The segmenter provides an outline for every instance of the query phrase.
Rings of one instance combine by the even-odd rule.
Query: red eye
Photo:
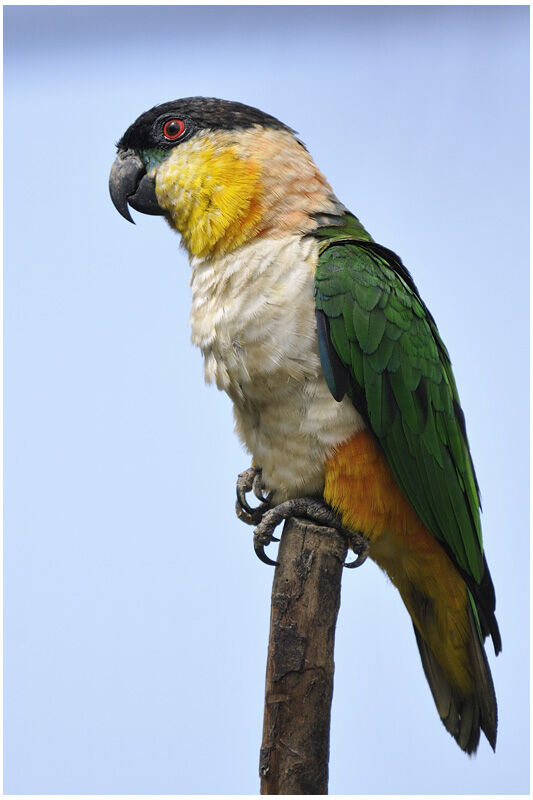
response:
[[[179,119],[172,119],[164,123],[163,129],[163,134],[167,140],[174,140],[180,137],[183,133],[185,129],[185,125],[183,121]]]

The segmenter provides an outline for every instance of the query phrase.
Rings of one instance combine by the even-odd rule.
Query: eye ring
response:
[[[176,140],[182,136],[185,130],[185,126],[184,122],[180,119],[170,119],[165,122],[163,128],[163,134],[165,138],[170,141]]]

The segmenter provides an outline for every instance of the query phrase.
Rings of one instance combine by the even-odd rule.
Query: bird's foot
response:
[[[304,497],[288,500],[264,512],[261,519],[254,532],[254,549],[260,560],[267,564],[276,566],[278,562],[274,561],[267,556],[264,549],[267,545],[276,540],[273,536],[273,530],[283,521],[291,517],[297,517],[309,520],[320,526],[335,529],[346,538],[349,546],[356,554],[357,558],[353,562],[345,563],[345,567],[352,568],[360,566],[367,558],[369,549],[368,541],[362,534],[351,531],[342,526],[341,518],[322,500],[316,497]]]
[[[272,497],[272,493],[264,494],[262,482],[262,469],[255,467],[251,467],[238,475],[236,490],[237,490],[236,513],[239,519],[247,524],[255,526],[259,524],[266,511],[271,507],[270,502]],[[249,505],[246,499],[246,494],[251,491],[260,502],[258,506],[253,507]]]
[[[349,546],[355,553],[358,558],[344,565],[349,568],[359,567],[366,559],[369,551],[368,541],[363,535],[344,528],[340,517],[322,500],[316,497],[302,497],[288,500],[274,507],[270,505],[272,494],[264,495],[261,480],[261,470],[253,467],[238,475],[236,512],[239,518],[248,524],[255,525],[254,536],[254,549],[261,562],[275,566],[279,563],[267,557],[264,548],[274,541],[279,541],[273,534],[277,526],[283,521],[291,517],[304,518],[320,526],[335,529],[346,538]],[[253,508],[247,503],[245,495],[251,490],[261,502],[259,506]]]

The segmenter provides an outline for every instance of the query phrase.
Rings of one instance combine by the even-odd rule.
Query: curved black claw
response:
[[[353,569],[358,567],[362,565],[366,560],[368,556],[368,552],[357,553],[357,556],[355,560],[351,562],[345,562],[344,565],[345,568]]]
[[[258,542],[254,543],[254,550],[258,558],[265,564],[272,566],[278,566],[279,562],[273,560],[266,554],[264,549],[265,545]],[[280,540],[272,536],[272,541],[278,541]]]
[[[237,491],[236,510],[237,517],[247,524],[256,526],[260,522],[265,512],[270,506],[270,502],[272,497],[272,493],[264,495],[262,489],[262,472],[260,468],[251,467],[238,475],[236,490]],[[246,498],[246,494],[251,491],[261,501],[259,506],[255,507],[250,506]]]
[[[361,566],[367,559],[369,552],[369,542],[362,534],[344,530],[350,549],[355,553],[357,557],[353,562],[344,562],[344,567],[351,569]]]

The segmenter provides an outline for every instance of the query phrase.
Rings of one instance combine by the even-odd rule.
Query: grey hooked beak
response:
[[[112,201],[115,207],[124,218],[133,223],[128,205],[142,213],[153,215],[164,215],[165,211],[158,205],[155,190],[155,182],[153,178],[148,177],[143,163],[138,155],[132,150],[119,151],[112,166],[109,179],[109,189]]]

